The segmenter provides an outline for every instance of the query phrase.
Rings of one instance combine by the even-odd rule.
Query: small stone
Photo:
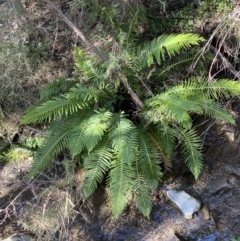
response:
[[[225,134],[228,138],[230,142],[234,142],[235,139],[234,132],[225,132]]]
[[[12,179],[17,179],[20,175],[20,173],[9,173],[7,176]]]
[[[206,204],[204,204],[201,209],[200,212],[203,219],[204,220],[206,221],[210,219],[211,218]]]
[[[199,201],[184,191],[170,190],[167,193],[167,195],[170,199],[173,202],[177,205],[182,212],[185,218],[188,219],[192,219],[192,215],[199,210],[201,205],[200,201]]]

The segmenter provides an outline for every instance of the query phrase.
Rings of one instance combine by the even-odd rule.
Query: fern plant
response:
[[[173,57],[183,49],[188,49],[193,45],[198,45],[202,38],[193,34],[181,34],[177,35],[163,35],[147,43],[140,47],[123,41],[125,47],[119,55],[114,58],[115,64],[110,64],[114,56],[109,56],[108,61],[104,62],[98,62],[78,48],[73,49],[76,65],[82,74],[81,80],[61,80],[48,84],[42,93],[42,97],[39,103],[27,110],[21,121],[22,124],[50,122],[45,138],[45,142],[37,152],[29,176],[33,177],[51,163],[54,158],[62,152],[67,151],[71,154],[72,160],[77,159],[85,169],[83,188],[84,197],[88,198],[96,189],[98,184],[106,178],[108,193],[114,217],[119,217],[129,200],[133,200],[135,204],[145,216],[149,216],[151,209],[151,193],[157,186],[162,177],[161,162],[169,164],[176,144],[181,143],[181,152],[185,161],[195,178],[199,176],[203,162],[203,156],[201,152],[201,140],[192,125],[191,113],[203,114],[214,118],[218,118],[229,123],[234,123],[234,119],[228,111],[218,103],[218,98],[230,98],[240,94],[240,83],[229,80],[221,80],[210,82],[203,78],[190,78],[163,90],[159,93],[155,93],[146,86],[150,69],[157,72],[166,58]],[[142,109],[136,108],[131,98],[131,93],[127,93],[118,74],[121,73],[126,77],[124,84],[132,85],[140,96],[144,104]],[[150,93],[151,97],[145,93],[146,89]]]

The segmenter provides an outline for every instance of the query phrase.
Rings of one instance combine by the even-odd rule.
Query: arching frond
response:
[[[148,43],[145,43],[143,47],[140,51],[140,55],[142,59],[145,59],[148,65],[150,65],[154,63],[154,57],[159,65],[160,65],[167,55],[170,57],[172,57],[180,52],[181,49],[188,49],[193,45],[198,45],[199,43],[200,42],[204,40],[203,38],[195,34],[188,33],[190,34],[180,34],[162,35]]]
[[[57,80],[53,82],[51,82],[46,85],[45,86],[41,92],[40,99],[41,101],[45,101],[60,94],[62,94],[69,90],[72,87],[76,85],[76,84],[80,82],[74,79],[67,79],[62,77]]]
[[[220,98],[224,98],[228,99],[239,95],[240,93],[240,84],[236,81],[229,80],[225,79],[221,79],[211,82],[210,83],[207,79],[201,78],[190,78],[177,85],[167,89],[165,92],[167,94],[177,94],[183,98],[189,98],[192,96],[197,96],[202,99],[208,99],[213,98],[217,100]]]
[[[90,117],[87,122],[87,126],[84,132],[84,137],[86,142],[85,144],[88,151],[89,152],[93,151],[92,150],[97,144],[100,140],[104,134],[104,133],[108,128],[111,122],[112,121],[110,121],[113,114],[110,112],[105,110],[101,110],[99,111],[95,111],[95,114]]]
[[[28,109],[25,113],[21,120],[21,124],[37,123],[41,123],[45,120],[49,121],[49,122],[61,116],[67,116],[76,112],[81,109],[88,107],[89,103],[90,102],[84,102],[78,99],[69,99],[62,95],[62,96],[53,99],[37,105]]]
[[[117,114],[114,119],[115,123],[111,128],[111,129],[109,133],[109,138],[111,139],[113,148],[118,158],[122,160],[130,166],[132,162],[136,157],[138,146],[137,137],[138,139],[138,133],[136,128],[131,122],[131,121],[126,118],[121,114],[119,115]]]
[[[86,171],[84,179],[83,189],[84,197],[87,198],[94,192],[97,186],[97,184],[102,182],[104,177],[106,174],[110,167],[110,163],[113,157],[113,152],[109,140],[106,135],[105,137],[103,137],[99,143],[89,155],[85,158],[84,159],[84,168]]]
[[[179,129],[180,136],[182,141],[181,152],[187,165],[193,174],[195,178],[196,179],[197,179],[199,175],[202,168],[203,155],[201,152],[202,143],[197,132],[193,129],[189,130]]]
[[[183,98],[176,94],[161,93],[163,94],[158,95],[155,97],[150,98],[146,103],[150,110],[146,112],[146,116],[150,119],[155,122],[159,122],[162,118],[171,120],[184,126],[189,129],[192,125],[192,121],[189,115],[189,112],[195,111],[196,112],[201,111],[201,108],[196,101],[189,99]]]
[[[205,70],[206,74],[208,70],[207,65],[211,63],[212,59],[208,56],[204,56],[204,59],[200,58],[195,67],[192,71],[192,65],[197,58],[199,54],[196,50],[194,51],[184,51],[179,54],[179,55],[174,57],[167,61],[163,62],[160,69],[156,71],[155,75],[157,79],[157,81],[164,81],[172,74],[179,73],[182,75],[184,74],[186,75],[191,72],[194,71],[194,75],[197,72],[201,72],[201,75]]]
[[[161,128],[160,130],[161,123],[160,123],[156,126],[151,126],[151,127],[149,131],[151,135],[151,139],[155,147],[158,151],[160,155],[161,159],[161,162],[164,162],[164,165],[168,167],[172,167],[171,160],[172,159],[170,159],[174,149],[174,143],[175,137],[173,134],[172,128],[169,126],[167,127],[168,129],[165,134]]]
[[[130,198],[133,186],[134,169],[121,159],[115,158],[111,163],[111,169],[109,174],[108,183],[108,191],[111,205],[113,214],[115,217],[119,217],[125,207],[127,203],[129,198]]]
[[[227,79],[219,79],[219,80],[208,83],[208,88],[212,91],[210,92],[211,96],[212,97],[213,97],[217,100],[219,100],[219,98],[224,98],[228,99],[240,95],[240,85],[238,81],[235,81]]]
[[[133,185],[134,187],[134,201],[139,210],[143,213],[144,216],[149,217],[151,209],[152,203],[151,196],[152,188],[150,187],[149,186],[144,176],[140,173],[138,162],[135,167],[136,173],[136,178]]]
[[[198,100],[198,105],[202,107],[202,113],[212,118],[214,118],[222,120],[227,123],[235,124],[235,121],[233,117],[230,113],[230,112],[225,109],[222,105],[210,99],[205,99],[203,100]]]
[[[84,101],[91,101],[96,102],[101,98],[113,98],[114,95],[113,95],[109,89],[109,87],[107,90],[107,86],[102,86],[102,88],[92,88],[94,87],[88,88],[83,86],[79,84],[77,84],[76,87],[71,88],[68,93],[66,97],[69,99],[75,98],[80,99]]]
[[[96,88],[88,88],[84,87],[77,83],[76,87],[71,88],[68,93],[47,101],[39,104],[34,107],[29,108],[26,112],[21,121],[21,124],[35,123],[39,123],[45,120],[51,121],[61,116],[67,116],[72,114],[81,109],[87,108],[91,105],[93,105],[100,100],[110,99],[114,96],[108,88],[104,86],[98,89]]]
[[[86,145],[85,132],[89,124],[88,123],[90,117],[96,113],[92,110],[88,110],[80,113],[76,113],[79,119],[80,119],[79,123],[78,123],[70,130],[69,137],[68,147],[70,151],[70,154],[74,157],[82,152],[82,150],[86,148]]]
[[[45,141],[36,154],[31,168],[28,174],[30,178],[32,178],[38,173],[42,170],[59,154],[67,147],[67,144],[69,132],[77,122],[78,120],[74,119],[64,120],[58,120],[52,123],[52,124],[49,129],[49,132],[45,138]]]
[[[162,120],[162,121],[158,123],[156,127],[157,131],[156,132],[159,138],[159,141],[163,147],[165,154],[166,158],[169,160],[174,150],[175,146],[174,141],[175,143],[176,134],[176,130],[170,125],[172,124],[164,120]]]
[[[141,172],[142,175],[146,178],[148,185],[149,185],[154,189],[156,188],[159,181],[162,175],[161,171],[160,170],[160,154],[154,144],[151,138],[151,134],[146,131],[139,129],[139,164]]]

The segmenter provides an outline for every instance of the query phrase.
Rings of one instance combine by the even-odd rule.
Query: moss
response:
[[[28,158],[32,156],[33,154],[32,152],[26,149],[18,147],[11,147],[6,151],[1,154],[0,155],[0,161],[5,161],[10,162],[17,161],[21,161]]]

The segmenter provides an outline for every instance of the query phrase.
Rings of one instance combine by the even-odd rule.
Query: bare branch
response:
[[[91,48],[91,49],[101,60],[106,61],[108,60],[108,58],[100,52],[100,50],[93,45],[86,37],[83,32],[72,23],[53,3],[49,0],[45,0],[47,4],[48,4],[50,8],[57,12],[57,13],[68,26],[73,29],[76,34],[80,37],[85,44]],[[119,71],[117,71],[117,74],[121,81],[128,91],[128,92],[132,98],[135,104],[141,109],[143,108],[143,103],[138,96],[131,87],[128,82],[127,78]]]
[[[218,57],[220,57],[225,67],[229,69],[240,82],[240,70],[238,73],[236,70],[230,62],[221,54],[219,50],[216,49],[213,45],[209,45],[209,49],[215,53]]]

